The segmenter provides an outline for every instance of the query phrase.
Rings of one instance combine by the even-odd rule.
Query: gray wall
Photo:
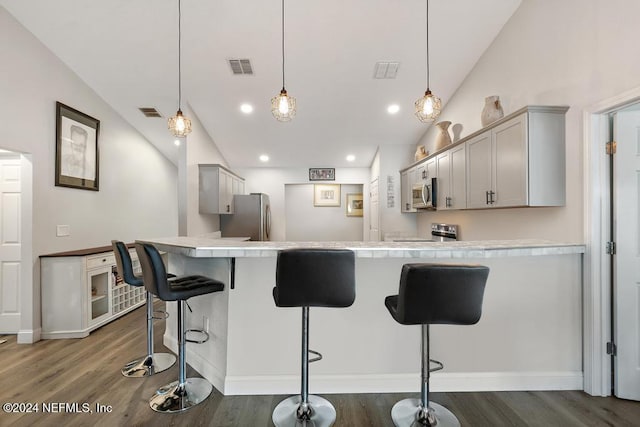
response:
[[[285,186],[285,203],[286,231],[285,240],[290,241],[363,241],[363,217],[346,217],[346,199],[348,193],[363,193],[363,185],[347,184],[341,184],[341,205],[337,207],[314,207],[314,184],[291,184]]]
[[[21,332],[37,334],[40,326],[40,300],[39,255],[53,252],[107,245],[114,239],[129,241],[144,237],[176,235],[178,223],[177,192],[177,168],[162,155],[62,62],[0,6],[0,125],[2,129],[0,147],[27,154],[32,163],[33,176],[32,221],[32,237],[26,244],[31,246],[31,258],[32,276],[23,278]],[[100,120],[99,150],[100,154],[100,188],[98,192],[54,186],[55,140],[56,127],[55,118],[56,100],[64,103]],[[56,237],[56,225],[70,225],[71,234],[67,237]]]

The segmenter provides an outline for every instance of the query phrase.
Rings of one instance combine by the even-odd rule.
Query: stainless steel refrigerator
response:
[[[248,237],[252,240],[257,241],[263,241],[270,240],[270,234],[271,216],[269,198],[267,194],[259,193],[252,193],[248,195],[233,195],[233,201],[234,205],[233,214],[225,215],[220,215],[220,224],[222,237]]]

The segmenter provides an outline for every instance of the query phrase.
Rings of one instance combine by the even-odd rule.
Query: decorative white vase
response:
[[[450,135],[447,128],[451,125],[451,121],[441,121],[436,124],[439,132],[436,136],[435,145],[435,152],[447,146],[452,142]]]
[[[490,96],[485,98],[485,105],[481,115],[481,122],[483,127],[488,125],[503,117],[504,113],[500,103],[499,96]]]

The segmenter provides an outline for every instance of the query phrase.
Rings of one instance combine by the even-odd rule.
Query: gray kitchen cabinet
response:
[[[466,144],[461,144],[441,153],[436,158],[438,183],[438,197],[437,210],[444,210],[465,209],[467,205],[466,194]]]
[[[412,187],[417,181],[416,177],[417,173],[417,169],[415,167],[408,169],[401,172],[401,212],[406,213],[416,212],[416,208],[413,208],[412,197]]]
[[[199,164],[199,212],[209,214],[233,214],[233,194],[244,194],[244,179],[219,164]]]
[[[467,208],[491,208],[533,206],[564,206],[565,199],[565,114],[569,107],[542,107],[530,106],[518,111],[475,134],[466,141],[467,183]]]

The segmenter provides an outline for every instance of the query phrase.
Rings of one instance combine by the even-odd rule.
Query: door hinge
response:
[[[617,354],[617,349],[616,345],[612,342],[607,342],[606,345],[606,350],[608,355],[611,355],[616,356]]]
[[[613,241],[610,241],[606,242],[606,253],[611,255],[615,255],[616,253],[616,243]]]
[[[616,141],[606,142],[606,153],[607,155],[611,155],[616,153],[617,146],[617,142]]]

